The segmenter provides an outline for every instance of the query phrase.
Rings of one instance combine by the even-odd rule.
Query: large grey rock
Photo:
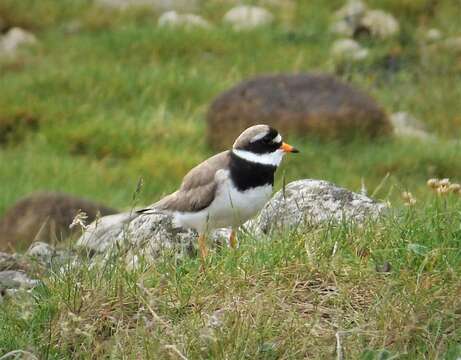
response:
[[[4,35],[0,37],[0,58],[8,58],[15,57],[17,54],[19,49],[25,46],[31,46],[37,44],[38,42],[35,36],[31,33],[22,29],[17,27],[13,27]]]
[[[141,258],[151,263],[165,251],[169,250],[180,256],[193,252],[198,235],[194,230],[177,227],[174,223],[171,215],[163,213],[148,215],[139,215],[128,213],[124,213],[104,217],[90,225],[77,241],[78,247],[97,253],[110,254],[112,250],[123,249],[126,256],[126,262],[131,267],[138,266]],[[222,244],[228,241],[231,229],[216,229],[209,234],[209,243]]]
[[[369,218],[375,219],[386,209],[386,205],[377,202],[367,197],[336,186],[326,181],[312,180],[307,179],[293,182],[287,185],[285,189],[278,192],[265,206],[258,217],[245,223],[244,227],[249,231],[257,234],[268,233],[275,229],[281,230],[301,226],[311,226],[333,221],[347,221],[361,224]],[[164,213],[134,216],[127,213],[100,218],[99,223],[103,224],[97,232],[92,224],[78,241],[78,245],[100,253],[110,254],[112,249],[124,249],[125,261],[129,267],[138,267],[142,259],[148,263],[155,261],[165,250],[170,251],[181,257],[192,250],[197,239],[197,234],[194,230],[180,228],[175,225],[171,216]],[[223,228],[212,231],[209,237],[209,242],[222,244],[227,243],[230,235],[230,229]]]
[[[172,216],[164,213],[157,213],[159,214],[141,215],[132,220],[123,232],[118,237],[118,241],[130,244],[136,248],[148,248],[151,255],[155,257],[163,250],[172,248],[176,245],[186,243],[195,236],[193,231],[175,226]]]
[[[244,5],[240,5],[231,9],[224,15],[223,20],[226,23],[232,26],[233,29],[237,31],[244,30],[249,30],[268,25],[272,23],[275,17],[266,9],[261,7]]]
[[[154,10],[158,12],[172,11],[178,11],[182,12],[189,11],[194,11],[198,9],[199,4],[199,0],[95,0],[95,4],[108,8],[120,10],[124,10],[131,7],[150,7]]]
[[[325,223],[346,221],[360,224],[371,218],[375,219],[386,210],[386,205],[377,202],[363,195],[355,193],[326,181],[305,179],[289,183],[285,188],[277,192],[262,210],[257,218],[249,222],[246,226],[251,231],[267,234],[275,230],[279,231],[309,226],[317,226]]]
[[[211,26],[209,22],[204,19],[200,16],[188,13],[184,14],[179,14],[175,11],[168,11],[160,16],[157,24],[161,27],[184,28],[188,29],[195,28],[209,29]]]
[[[8,270],[6,271],[0,271],[0,289],[19,288],[32,288],[36,286],[40,281],[29,278],[24,272],[12,270]]]
[[[125,228],[133,219],[137,217],[137,214],[130,212],[126,212],[118,214],[105,216],[96,220],[88,226],[77,242],[77,246],[85,248],[93,252],[100,253],[104,252],[115,244],[118,239],[123,237],[122,235]]]

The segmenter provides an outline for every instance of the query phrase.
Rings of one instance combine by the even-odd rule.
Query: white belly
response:
[[[230,179],[222,183],[217,192],[215,198],[208,208],[195,213],[175,213],[175,220],[180,226],[195,229],[200,233],[216,228],[223,227],[238,227],[257,213],[266,203],[269,200],[272,193],[272,185],[266,185],[240,192],[234,187]]]

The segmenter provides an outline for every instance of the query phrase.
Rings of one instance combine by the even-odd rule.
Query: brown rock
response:
[[[263,76],[243,82],[220,95],[214,100],[209,109],[207,116],[208,128],[207,132],[208,140],[214,149],[220,150],[230,147],[235,139],[245,128],[258,123],[265,123],[273,126],[284,134],[290,133],[298,135],[314,135],[326,139],[337,138],[347,139],[359,135],[371,138],[381,135],[391,134],[392,128],[386,115],[380,106],[367,94],[329,75],[319,75],[307,74],[291,75],[279,74],[281,75]]]
[[[20,200],[8,210],[0,220],[0,250],[21,249],[27,248],[34,240],[51,243],[59,241],[75,234],[80,234],[82,230],[78,229],[70,230],[69,226],[77,213],[81,210],[87,214],[87,223],[93,222],[99,210],[102,216],[115,213],[118,211],[90,201],[61,193],[44,192],[42,193],[35,193]]]

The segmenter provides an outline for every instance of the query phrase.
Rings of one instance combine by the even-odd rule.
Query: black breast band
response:
[[[255,163],[241,158],[231,152],[230,157],[230,177],[236,187],[239,191],[244,191],[253,188],[266,185],[273,185],[274,181],[274,176],[277,166]]]

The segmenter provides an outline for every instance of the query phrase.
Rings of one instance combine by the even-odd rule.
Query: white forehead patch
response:
[[[258,134],[251,138],[250,143],[256,142],[257,141],[261,139],[267,135],[267,133],[266,132],[262,132]]]
[[[273,140],[274,143],[280,143],[282,140],[282,138],[280,134],[278,134]]]

